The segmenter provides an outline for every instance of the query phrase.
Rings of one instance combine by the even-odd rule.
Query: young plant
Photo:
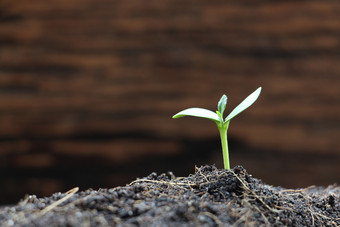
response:
[[[173,116],[174,119],[186,116],[191,116],[204,118],[212,120],[216,123],[219,130],[221,140],[223,156],[224,164],[224,169],[230,169],[229,158],[228,146],[227,139],[227,131],[229,126],[230,120],[250,106],[256,101],[260,94],[262,88],[260,87],[256,90],[240,103],[224,120],[223,118],[223,114],[225,110],[227,102],[227,96],[225,95],[222,96],[218,103],[216,113],[212,111],[206,109],[200,108],[191,108],[181,111]]]

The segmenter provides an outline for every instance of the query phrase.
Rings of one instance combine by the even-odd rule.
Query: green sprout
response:
[[[224,120],[223,118],[223,114],[225,110],[227,102],[227,96],[225,95],[222,96],[218,103],[218,109],[215,113],[209,110],[201,108],[191,108],[181,111],[173,116],[174,119],[186,116],[191,116],[204,118],[212,120],[216,123],[219,130],[221,140],[223,156],[224,164],[224,169],[230,169],[229,158],[228,146],[227,139],[227,131],[229,126],[230,120],[250,106],[256,101],[260,94],[262,88],[260,87],[256,90],[240,103]]]

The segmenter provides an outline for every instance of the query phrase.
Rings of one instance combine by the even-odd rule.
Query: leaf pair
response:
[[[200,108],[189,108],[182,111],[181,111],[173,116],[174,119],[186,116],[191,116],[204,118],[212,120],[217,123],[225,123],[229,121],[243,111],[253,104],[256,101],[260,94],[262,88],[260,87],[256,90],[240,103],[223,121],[223,114],[225,110],[227,102],[227,96],[223,95],[218,103],[218,111],[214,112],[206,109]]]

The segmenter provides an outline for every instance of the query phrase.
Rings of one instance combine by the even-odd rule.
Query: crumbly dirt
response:
[[[254,178],[242,167],[238,166],[231,170],[219,170],[213,166],[203,166],[196,169],[194,174],[184,177],[175,177],[171,172],[160,174],[153,173],[148,176],[134,181],[126,186],[106,189],[80,191],[76,188],[64,193],[56,193],[46,198],[38,198],[34,195],[27,196],[16,205],[0,208],[0,226],[131,226],[266,226],[340,226],[340,186],[330,186],[326,188],[313,186],[307,188],[294,190],[271,186],[263,183],[258,179]]]

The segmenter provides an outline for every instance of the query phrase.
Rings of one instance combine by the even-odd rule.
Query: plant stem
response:
[[[219,128],[220,135],[222,147],[223,158],[224,164],[224,168],[228,170],[230,169],[229,156],[228,147],[227,136],[227,132],[229,124],[229,121],[224,124],[219,126],[218,128]]]

